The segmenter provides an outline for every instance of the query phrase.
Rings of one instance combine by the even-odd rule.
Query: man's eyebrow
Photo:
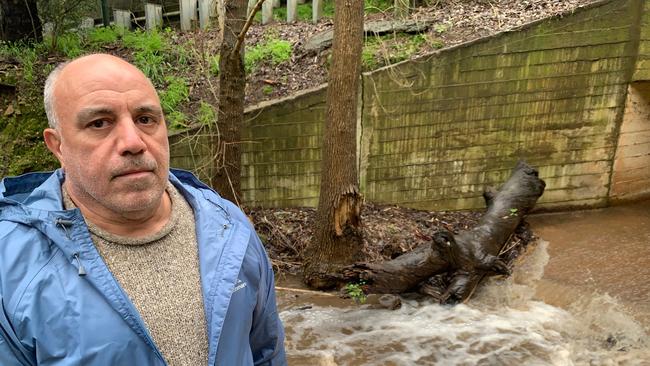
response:
[[[112,115],[115,113],[112,109],[105,107],[91,107],[85,108],[80,110],[77,114],[77,120],[81,122],[87,121],[92,119],[98,116]]]
[[[137,114],[148,113],[154,114],[158,116],[162,116],[162,111],[160,107],[153,105],[146,105],[135,108],[134,112],[135,111]]]

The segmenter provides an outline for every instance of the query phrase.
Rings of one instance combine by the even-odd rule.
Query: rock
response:
[[[12,115],[14,112],[15,111],[13,106],[14,105],[10,104],[9,105],[4,112],[4,116],[6,117]]]
[[[395,310],[400,308],[401,306],[401,301],[400,297],[395,295],[389,294],[385,294],[381,296],[380,296],[378,300],[379,304],[383,307],[390,310]]]

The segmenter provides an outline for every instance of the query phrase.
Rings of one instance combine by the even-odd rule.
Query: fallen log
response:
[[[364,32],[365,36],[377,36],[396,33],[403,33],[414,34],[426,32],[435,21],[428,19],[426,20],[408,20],[386,21],[372,21],[364,24]],[[329,29],[318,33],[308,39],[302,47],[302,50],[307,53],[316,53],[323,49],[331,47],[333,38],[333,29]]]
[[[499,256],[501,249],[543,193],[545,186],[544,181],[538,177],[538,172],[521,160],[513,170],[510,177],[499,190],[487,189],[484,193],[487,209],[475,228],[461,232],[456,235],[446,230],[439,231],[433,234],[430,245],[422,245],[392,260],[378,263],[357,263],[344,269],[343,276],[348,282],[363,281],[369,293],[400,293],[418,291],[435,296],[441,303],[452,303],[464,301],[469,297],[482,278],[489,275],[500,274],[510,274],[507,265]],[[449,274],[442,290],[434,289],[429,280],[433,277],[445,273]]]

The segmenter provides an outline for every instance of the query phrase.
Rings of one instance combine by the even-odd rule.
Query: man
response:
[[[36,173],[3,180],[0,186],[0,365],[286,365],[282,326],[276,310],[273,274],[261,242],[243,213],[187,172],[169,170],[169,152],[166,127],[159,99],[150,81],[133,65],[111,55],[97,54],[79,58],[52,71],[45,85],[44,99],[50,127],[43,132],[46,145],[63,166],[53,173]]]

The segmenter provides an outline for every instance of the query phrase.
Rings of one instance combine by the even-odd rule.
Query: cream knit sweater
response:
[[[116,280],[135,305],[162,355],[170,366],[183,365],[206,365],[208,354],[207,331],[200,280],[198,252],[193,211],[181,194],[169,183],[166,190],[172,201],[172,214],[168,223],[158,232],[148,237],[136,239],[114,235],[103,230],[87,221],[93,242]],[[76,207],[64,189],[64,208],[71,209]]]

